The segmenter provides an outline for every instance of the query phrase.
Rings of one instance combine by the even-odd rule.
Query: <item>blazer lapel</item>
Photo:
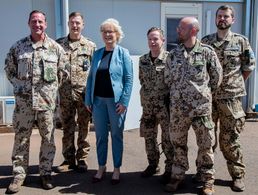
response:
[[[113,66],[117,63],[115,63],[118,57],[118,45],[116,45],[113,51],[113,52],[110,63],[110,72],[112,72],[112,70]]]

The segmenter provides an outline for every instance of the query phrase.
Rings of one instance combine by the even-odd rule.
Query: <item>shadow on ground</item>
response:
[[[111,182],[112,172],[107,172],[104,178],[101,182],[97,183],[91,183],[92,178],[96,171],[97,170],[88,170],[88,173],[78,173],[74,171],[63,173],[53,173],[53,181],[58,190],[59,194],[74,194],[81,193],[101,195],[111,194],[114,195],[119,194],[130,195],[128,194],[140,195],[169,194],[164,191],[164,185],[160,181],[160,175],[156,175],[150,178],[141,178],[140,173],[142,172],[137,172],[121,173],[121,182],[117,185],[112,185]],[[27,177],[24,185],[29,188],[41,188],[40,183],[38,172],[38,166],[29,166],[29,174]],[[0,188],[6,188],[12,180],[12,166],[0,166]],[[183,194],[187,193],[192,194],[198,194],[200,190],[191,181],[192,175],[186,175],[186,179],[183,185],[175,194]],[[221,180],[218,184],[223,185]]]

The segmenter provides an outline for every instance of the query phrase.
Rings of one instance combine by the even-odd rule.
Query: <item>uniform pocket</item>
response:
[[[211,117],[207,116],[201,116],[200,118],[204,126],[209,129],[213,129],[215,126],[214,122],[212,121]]]
[[[233,99],[225,101],[224,101],[219,105],[221,110],[226,116],[230,116],[231,115],[236,119],[238,119],[245,116],[245,113],[242,107],[241,101],[238,99]]]
[[[228,64],[227,67],[231,69],[234,69],[235,67],[235,66],[236,63],[240,63],[240,52],[238,51],[224,51],[224,63]]]
[[[52,82],[57,81],[57,63],[58,61],[57,56],[48,56],[43,60],[44,74],[43,72],[44,78],[44,80],[47,82]]]
[[[245,122],[245,118],[243,117],[242,117],[236,120],[236,129],[238,133],[241,133],[244,129]]]
[[[80,51],[82,52],[78,53],[77,60],[77,64],[81,67],[83,71],[88,71],[91,65],[91,63],[90,58],[91,60],[90,52],[88,51]]]
[[[18,74],[18,76],[17,74],[18,79],[22,80],[26,80],[30,78],[28,77],[31,77],[32,73],[32,64],[31,62],[32,60],[29,54],[23,54],[18,57],[18,71],[17,69]]]
[[[190,74],[191,72],[192,78],[195,82],[196,81],[204,80],[205,78],[205,70],[206,72],[205,67],[207,66],[205,66],[203,61],[195,61],[191,67]]]

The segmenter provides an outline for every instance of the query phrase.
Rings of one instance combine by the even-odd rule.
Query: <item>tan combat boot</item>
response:
[[[244,178],[234,178],[233,181],[232,190],[237,192],[241,192],[245,190]]]
[[[8,187],[6,191],[6,194],[12,194],[16,193],[20,191],[22,184],[23,186],[24,181],[25,180],[18,177],[14,177],[12,181]]]
[[[66,172],[73,169],[74,170],[77,168],[75,162],[71,163],[69,163],[69,162],[65,160],[62,164],[58,166],[56,172],[60,173],[65,172]]]
[[[206,183],[205,181],[203,188],[202,189],[203,195],[214,195],[215,191],[214,189],[214,185],[213,182],[214,184],[213,180],[212,182],[207,181]]]
[[[52,179],[51,175],[42,175],[44,176],[40,176],[41,181],[41,185],[43,189],[48,190],[55,188],[54,187],[52,183]]]

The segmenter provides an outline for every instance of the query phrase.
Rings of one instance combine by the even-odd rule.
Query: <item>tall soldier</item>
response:
[[[158,128],[159,123],[162,131],[161,140],[161,145],[163,150],[166,157],[165,166],[165,171],[162,177],[162,181],[166,183],[170,180],[173,156],[173,148],[169,136],[169,90],[168,86],[164,83],[164,71],[166,60],[167,60],[168,52],[164,50],[163,45],[165,40],[162,30],[156,27],[152,27],[147,31],[148,44],[150,52],[140,57],[139,64],[139,78],[141,86],[140,92],[141,98],[141,104],[143,108],[143,113],[141,118],[140,131],[140,135],[145,138],[145,144],[148,161],[149,165],[141,174],[142,177],[149,177],[158,172],[159,170],[159,162],[160,154],[157,140]]]
[[[255,57],[247,38],[242,35],[231,32],[230,28],[234,21],[234,16],[235,12],[232,6],[222,5],[217,9],[216,16],[217,33],[205,36],[201,41],[212,46],[215,50],[223,68],[223,82],[219,88],[213,96],[213,119],[216,123],[220,121],[219,128],[220,126],[219,140],[220,148],[227,162],[228,170],[233,180],[232,190],[237,191],[243,191],[245,188],[244,180],[245,170],[245,166],[243,162],[243,155],[240,143],[240,134],[243,130],[245,121],[245,113],[242,107],[241,98],[246,95],[245,82],[253,69],[255,68]]]
[[[11,48],[5,60],[5,69],[7,77],[13,86],[16,106],[15,104],[13,119],[13,124],[15,135],[12,158],[14,178],[8,188],[6,193],[14,193],[18,192],[23,184],[28,172],[30,138],[35,120],[37,120],[40,134],[42,139],[41,141],[39,159],[39,169],[41,180],[41,184],[44,189],[52,189],[53,187],[51,180],[51,171],[56,148],[54,141],[54,126],[53,117],[56,104],[58,85],[58,78],[60,82],[69,75],[65,68],[65,53],[61,46],[53,40],[49,38],[45,32],[47,25],[45,13],[35,10],[30,13],[28,23],[31,33],[30,35],[16,42]]]
[[[81,34],[84,27],[84,23],[82,14],[78,12],[72,12],[69,16],[68,27],[69,25],[69,35],[59,39],[57,41],[64,49],[67,53],[70,65],[70,79],[59,89],[60,97],[60,106],[63,131],[63,150],[64,162],[57,168],[58,172],[64,172],[70,169],[78,169],[79,172],[84,172],[88,170],[87,157],[90,149],[90,145],[88,139],[88,127],[91,116],[84,105],[85,87],[93,53],[96,47],[95,43],[86,38]],[[75,131],[77,122],[78,124],[77,152],[74,142],[75,142]],[[77,168],[76,165],[76,159],[77,161]]]
[[[188,131],[191,125],[195,132],[198,146],[198,153],[196,161],[197,171],[200,173],[203,184],[202,193],[205,195],[210,195],[214,194],[214,155],[212,147],[215,141],[214,134],[214,126],[211,115],[212,109],[212,94],[218,87],[222,80],[222,69],[216,54],[212,47],[201,43],[197,38],[197,34],[199,30],[199,23],[197,19],[192,17],[186,17],[181,20],[177,29],[179,39],[181,43],[175,49],[171,50],[167,65],[165,69],[165,81],[170,87],[170,137],[175,150],[172,168],[171,180],[166,186],[165,190],[171,192],[176,191],[179,186],[183,181],[185,177],[185,173],[189,168],[187,153],[187,141]]]

